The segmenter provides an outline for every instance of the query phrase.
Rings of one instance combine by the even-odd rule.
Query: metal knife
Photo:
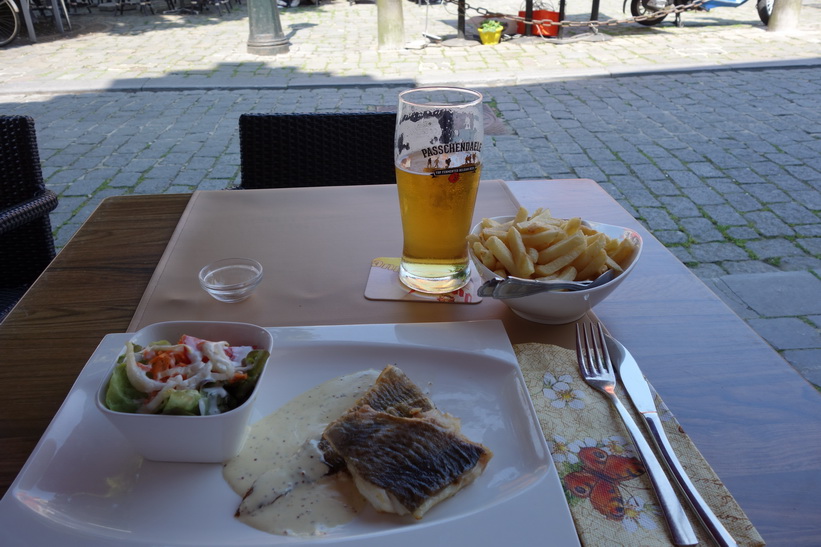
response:
[[[736,542],[696,489],[678,459],[665,433],[655,405],[651,391],[636,361],[625,347],[607,334],[606,339],[607,347],[617,372],[626,391],[634,406],[642,416],[656,447],[662,455],[664,460],[699,519],[719,546],[737,546]]]

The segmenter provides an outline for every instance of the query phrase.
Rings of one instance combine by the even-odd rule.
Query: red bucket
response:
[[[547,23],[537,24],[532,25],[533,29],[531,34],[542,36],[558,36],[559,25]],[[559,23],[559,12],[544,10],[533,10],[532,21],[547,20]],[[517,34],[525,34],[525,22],[517,22]],[[526,14],[525,10],[518,12],[519,17],[524,18]]]

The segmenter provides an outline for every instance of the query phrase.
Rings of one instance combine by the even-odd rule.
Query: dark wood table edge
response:
[[[0,495],[6,492],[63,402],[73,382],[100,341],[106,334],[126,331],[132,316],[190,198],[190,194],[114,196],[104,199],[75,233],[0,326],[0,352],[8,356],[27,351],[24,343],[30,343],[36,332],[48,332],[51,343],[58,347],[73,343],[89,349],[83,358],[79,356],[64,364],[61,377],[47,379],[26,377],[10,367],[0,367],[0,381],[5,385],[14,385],[25,393],[30,382],[39,391],[48,393],[48,402],[32,401],[24,414],[27,418],[15,422],[11,429],[0,431]],[[90,255],[86,243],[104,241],[110,248],[123,246],[129,249],[129,265],[125,266]],[[43,287],[60,287],[69,284],[84,288],[96,295],[93,301],[78,300],[68,292],[55,297],[53,289]],[[73,323],[83,325],[81,338],[63,331],[59,326],[69,315]],[[116,296],[106,292],[105,286],[115,277],[129,281],[120,284]],[[115,219],[122,219],[114,231],[104,227]],[[27,454],[21,461],[20,454]]]

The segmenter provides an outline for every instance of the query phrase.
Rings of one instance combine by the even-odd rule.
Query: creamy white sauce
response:
[[[331,528],[348,522],[354,518],[366,503],[348,474],[344,472],[327,475],[328,467],[322,462],[320,453],[316,446],[326,426],[345,412],[372,386],[379,374],[377,370],[367,370],[330,380],[300,395],[252,426],[249,436],[240,454],[225,464],[223,471],[225,479],[238,494],[245,497],[238,510],[237,518],[250,526],[271,533],[286,535],[319,535]],[[253,486],[253,491],[246,495]]]

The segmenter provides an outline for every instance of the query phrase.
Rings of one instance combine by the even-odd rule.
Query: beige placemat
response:
[[[395,185],[333,186],[317,188],[288,188],[233,191],[198,191],[193,194],[135,312],[129,327],[130,333],[155,322],[190,319],[249,322],[268,327],[307,325],[478,320],[496,318],[505,305],[484,299],[484,306],[403,305],[409,301],[369,300],[363,294],[373,257],[389,257],[402,250],[401,220]],[[254,294],[243,302],[229,304],[214,300],[200,288],[197,278],[198,270],[212,261],[230,257],[246,257],[258,260],[264,267],[264,278]],[[516,211],[502,181],[483,181],[480,185],[475,216],[479,218]]]
[[[584,545],[666,546],[672,544],[649,478],[644,473],[627,433],[614,408],[604,396],[587,385],[580,377],[574,351],[546,344],[519,344],[514,347],[543,431],[558,471],[579,536]],[[655,401],[666,432],[683,466],[703,497],[740,545],[761,546],[765,543],[745,514],[661,399],[654,390]],[[688,515],[697,533],[700,545],[714,545],[694,514],[687,506]],[[621,397],[627,402],[626,393],[619,387]],[[638,423],[640,417],[629,408]]]

